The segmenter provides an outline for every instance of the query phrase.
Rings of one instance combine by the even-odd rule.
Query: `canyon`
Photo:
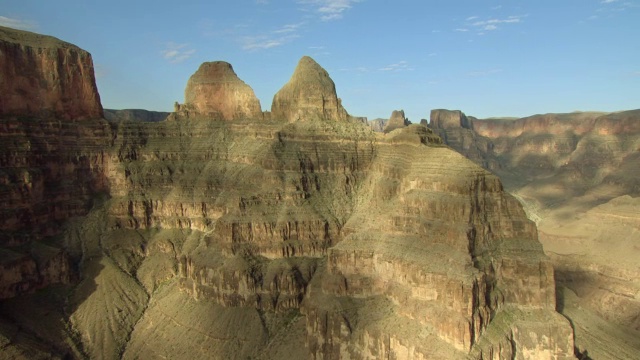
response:
[[[151,359],[155,358],[268,359],[566,359],[611,350],[613,341],[593,349],[589,345],[602,333],[591,331],[594,318],[613,329],[606,336],[622,339],[618,355],[640,349],[626,328],[637,330],[636,263],[611,264],[618,253],[602,253],[607,234],[583,226],[604,217],[612,229],[619,229],[620,252],[635,250],[632,236],[637,235],[637,143],[631,135],[637,113],[602,114],[585,124],[558,126],[559,140],[545,140],[550,129],[556,129],[554,115],[539,120],[482,122],[458,112],[433,111],[430,125],[410,124],[402,111],[394,111],[380,134],[345,110],[327,71],[311,58],[302,57],[288,82],[275,94],[270,111],[263,111],[251,87],[242,81],[228,62],[204,62],[186,83],[185,101],[169,114],[103,110],[95,84],[90,53],[55,38],[0,27],[0,67],[3,76],[0,115],[0,267],[0,351],[8,359]],[[611,171],[584,170],[588,160]],[[581,212],[559,223],[571,208],[580,205]],[[606,299],[611,308],[598,309],[600,299]],[[575,245],[593,250],[576,254]],[[559,179],[566,181],[564,190],[556,189]],[[570,187],[579,177],[585,184]],[[574,127],[583,132],[568,137]],[[607,318],[616,308],[619,318]]]

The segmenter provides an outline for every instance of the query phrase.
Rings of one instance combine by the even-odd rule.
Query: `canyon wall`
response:
[[[446,143],[470,159],[499,175],[508,190],[522,202],[529,217],[537,223],[541,242],[554,264],[559,288],[559,309],[571,320],[576,332],[576,341],[579,354],[588,354],[596,358],[627,358],[640,349],[638,319],[640,312],[640,269],[636,262],[640,256],[638,224],[640,224],[640,212],[637,205],[640,192],[640,110],[635,110],[612,113],[581,113],[536,115],[520,119],[479,119],[467,117],[459,111],[438,110],[433,112],[430,127],[443,138]],[[439,120],[444,117],[450,119],[445,125]]]
[[[324,68],[305,56],[284,88],[275,95],[270,117],[242,106],[248,102],[222,90],[244,84],[225,63],[206,63],[221,71],[197,71],[198,85],[189,80],[184,103],[164,122],[86,120],[82,122],[6,117],[0,124],[7,146],[2,149],[2,262],[2,306],[0,310],[0,348],[15,359],[44,357],[120,359],[151,358],[290,358],[507,359],[516,358],[573,359],[573,333],[567,321],[556,312],[554,271],[537,240],[536,229],[516,200],[503,190],[500,179],[444,146],[440,137],[421,125],[410,125],[386,134],[376,134],[361,121],[347,115]]]

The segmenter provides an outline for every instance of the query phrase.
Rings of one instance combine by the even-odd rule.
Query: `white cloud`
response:
[[[189,47],[189,44],[180,44],[168,42],[165,49],[161,51],[162,56],[171,63],[179,63],[184,61],[188,59],[197,52]]]
[[[602,0],[601,3],[604,4],[608,4],[613,3],[619,1],[617,0]]]
[[[466,19],[468,21],[474,20],[478,18],[478,16],[471,16]]]
[[[468,26],[476,28],[481,31],[493,31],[498,29],[500,24],[516,24],[521,22],[523,17],[527,17],[525,16],[510,16],[506,18],[493,18],[485,20],[481,20],[468,24]]]
[[[298,23],[294,24],[289,24],[285,25],[278,29],[273,31],[274,34],[280,34],[293,33],[297,31],[304,23]]]
[[[346,11],[352,8],[355,3],[362,1],[363,0],[298,0],[298,4],[310,5],[313,9],[320,17],[321,21],[329,21],[341,19]]]
[[[461,32],[465,32],[469,31],[468,29],[464,28],[457,28],[453,31]]]
[[[3,16],[0,16],[0,26],[23,30],[32,30],[36,28],[37,27],[35,23],[30,21],[27,21],[19,19],[11,18]]]
[[[301,36],[297,33],[305,23],[301,22],[302,23],[288,24],[284,25],[275,30],[257,35],[252,35],[241,37],[242,48],[245,50],[261,50],[275,48],[286,44]]]
[[[403,60],[386,66],[378,69],[380,71],[391,71],[395,72],[404,71],[410,71],[414,70],[413,68],[409,66],[408,62]]]

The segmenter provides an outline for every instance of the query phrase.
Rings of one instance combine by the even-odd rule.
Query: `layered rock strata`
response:
[[[640,312],[640,302],[638,298],[640,269],[636,264],[640,253],[635,243],[640,240],[636,229],[640,222],[636,203],[640,192],[639,172],[640,127],[640,111],[636,110],[608,114],[596,113],[546,114],[519,119],[493,119],[479,120],[469,116],[470,126],[456,119],[443,124],[440,118],[462,113],[439,110],[433,112],[430,126],[451,146],[464,155],[496,173],[524,205],[529,217],[537,222],[544,249],[553,261],[560,290],[559,309],[572,320],[576,333],[577,354],[588,354],[596,358],[624,358],[640,349],[640,343],[634,340],[640,336],[637,319]]]
[[[71,44],[61,41],[56,38],[8,28],[0,27],[0,94],[0,116],[4,118],[11,116],[45,118],[63,120],[81,120],[101,118],[103,111],[96,85],[91,54]]]
[[[0,309],[0,345],[6,353],[81,358],[327,358],[477,358],[572,358],[573,350],[571,328],[555,311],[554,273],[537,240],[535,227],[514,199],[504,192],[499,179],[442,145],[441,139],[425,127],[414,125],[378,137],[362,122],[350,121],[340,103],[329,75],[310,58],[303,58],[289,83],[275,97],[271,121],[206,111],[157,123],[95,120],[71,126],[35,120],[31,128],[10,118],[3,123],[5,136],[14,144],[3,155],[4,192],[3,227],[16,234],[3,242],[13,251],[45,245],[33,257],[38,262],[61,267],[47,247],[63,248],[77,281],[65,286],[5,301]],[[21,221],[44,225],[52,217],[59,221],[50,233],[29,231]],[[4,259],[27,272],[34,265],[13,254]],[[30,211],[46,207],[40,217],[11,215]],[[50,147],[55,140],[79,145]]]

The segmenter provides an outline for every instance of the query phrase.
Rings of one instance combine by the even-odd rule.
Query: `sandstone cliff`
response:
[[[185,104],[176,106],[176,112],[193,112],[203,115],[224,120],[245,119],[259,119],[262,115],[261,106],[251,87],[238,78],[230,63],[220,61],[203,63],[195,73],[189,78],[185,91]]]
[[[271,110],[272,119],[293,122],[301,120],[312,120],[319,119],[323,120],[344,121],[348,120],[348,115],[336,93],[335,85],[326,70],[324,69],[310,57],[306,56],[301,58],[290,80],[278,91],[274,97]]]
[[[537,239],[536,229],[516,200],[504,191],[499,179],[443,145],[432,130],[413,124],[383,136],[374,134],[366,124],[348,119],[327,73],[309,58],[303,58],[289,83],[274,97],[273,121],[223,114],[220,109],[191,116],[186,113],[174,115],[177,121],[147,122],[95,120],[70,124],[39,119],[32,121],[2,120],[1,134],[13,144],[2,152],[3,228],[10,236],[3,240],[2,263],[10,285],[0,308],[0,348],[14,357],[133,359],[144,358],[289,358],[508,359],[517,358],[572,359],[573,341],[570,324],[555,311],[554,272]],[[68,283],[31,294],[21,294],[57,281]],[[220,103],[233,104],[236,95],[228,94]]]
[[[0,27],[0,94],[0,116],[39,117],[52,118],[64,120],[78,120],[102,118],[102,108],[95,81],[92,58],[89,53],[75,46],[52,37],[8,28]]]

